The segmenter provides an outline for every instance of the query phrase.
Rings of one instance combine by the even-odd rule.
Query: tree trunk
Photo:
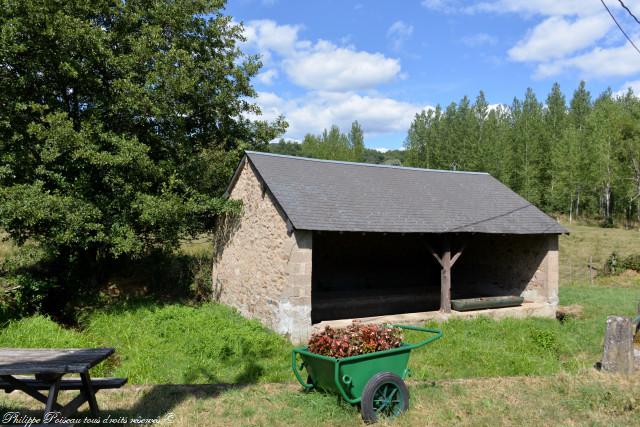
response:
[[[604,201],[605,207],[604,211],[605,215],[604,214],[605,219],[605,223],[609,224],[611,216],[611,185],[612,184],[608,183],[605,185],[604,192]]]
[[[573,215],[573,193],[571,196],[570,203],[569,217],[569,221],[570,225],[572,223]]]

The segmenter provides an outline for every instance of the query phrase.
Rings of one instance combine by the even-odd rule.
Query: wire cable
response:
[[[600,0],[603,5],[615,23],[619,29],[629,42],[640,55],[640,50],[624,30],[618,22],[604,1],[605,0]]]
[[[638,24],[640,24],[640,21],[629,8],[625,4],[622,0],[618,0],[619,3]]]

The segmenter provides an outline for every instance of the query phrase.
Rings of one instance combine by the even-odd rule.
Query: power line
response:
[[[622,0],[618,0],[618,1],[621,5],[635,21],[639,24],[640,24],[640,21],[634,14],[625,4]]]
[[[640,54],[640,50],[635,44],[632,40],[627,34],[618,22],[604,1],[605,0],[600,0],[603,5],[617,26],[622,33],[626,38],[639,54]]]

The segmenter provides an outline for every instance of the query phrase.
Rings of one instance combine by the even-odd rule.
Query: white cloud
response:
[[[497,38],[486,33],[478,33],[468,36],[466,36],[461,39],[462,43],[469,47],[476,47],[488,45],[495,45],[497,42]]]
[[[410,38],[414,30],[413,26],[402,21],[398,20],[393,23],[389,28],[387,32],[387,37],[391,42],[394,50],[400,50],[404,42]]]
[[[430,10],[446,13],[452,13],[459,10],[461,6],[457,0],[423,0],[421,3],[422,6]]]
[[[430,9],[450,13],[475,13],[516,14],[527,20],[532,22],[531,26],[519,41],[508,50],[507,55],[512,61],[533,63],[535,67],[534,77],[541,78],[578,71],[584,77],[596,77],[631,76],[640,72],[637,52],[632,53],[630,46],[622,39],[617,29],[599,1],[569,0],[487,0],[470,6],[459,0],[426,0],[421,4]],[[616,2],[610,5],[613,11],[624,23],[628,23],[628,30],[634,39],[640,36],[636,24]],[[625,3],[633,10],[640,10],[640,0],[629,0]]]
[[[585,77],[629,76],[640,73],[640,56],[629,43],[622,46],[609,48],[594,47],[590,52],[580,55],[542,64],[537,67],[536,74],[537,77],[548,77],[576,69]]]
[[[257,75],[256,78],[259,82],[265,85],[269,85],[273,84],[274,80],[278,77],[279,73],[277,69],[273,68],[271,68]]]
[[[298,34],[302,27],[298,25],[280,25],[271,20],[258,20],[247,23],[245,27],[246,45],[257,49],[261,54],[264,62],[271,65],[278,62],[280,67],[293,83],[304,88],[316,90],[348,90],[369,89],[400,76],[401,68],[399,61],[381,54],[357,50],[352,46],[338,46],[328,41],[320,40],[314,43],[309,40],[300,39]],[[262,76],[268,78],[275,76]]]
[[[260,91],[256,102],[262,111],[261,119],[271,120],[283,114],[289,124],[284,139],[300,140],[308,133],[319,133],[335,124],[346,131],[354,120],[359,120],[367,136],[405,132],[416,113],[427,107],[397,100],[378,94],[375,87],[403,76],[399,60],[378,53],[359,50],[353,45],[338,45],[326,40],[307,40],[300,37],[302,27],[298,25],[280,25],[271,20],[249,21],[245,28],[247,51],[256,51],[260,53],[269,67],[255,78],[265,86],[274,83],[277,78],[285,78],[290,82],[306,90],[300,94],[283,97],[274,91]],[[413,30],[411,26],[399,21],[390,26],[388,34],[390,38],[400,39],[409,37]],[[366,89],[366,95],[358,92]]]
[[[640,95],[640,80],[633,80],[635,81],[630,81],[626,82],[622,85],[618,91],[614,92],[614,96],[618,96],[618,97],[626,95],[629,89],[632,89],[634,93],[636,96]]]
[[[518,42],[508,53],[510,58],[516,61],[545,61],[551,59],[560,58],[592,45],[595,42],[605,36],[613,24],[608,16],[600,14],[592,16],[584,17],[572,21],[560,16],[555,16],[548,18],[534,28],[525,39]]]
[[[391,149],[382,147],[378,147],[376,148],[371,148],[374,150],[384,154],[385,153],[389,151]]]
[[[293,54],[296,49],[296,44],[298,40],[298,32],[303,28],[299,25],[278,25],[275,21],[269,20],[254,20],[245,24],[244,29],[246,40],[245,44],[256,46],[260,53],[270,58],[271,50],[281,55]]]
[[[553,16],[589,15],[603,10],[602,5],[597,1],[573,0],[498,0],[494,1],[480,2],[479,4],[467,8],[467,12],[517,13],[530,16],[534,15]]]
[[[292,99],[285,99],[273,93],[267,92],[260,92],[257,101],[263,112],[263,118],[272,119],[283,113],[290,125],[285,136],[289,138],[300,139],[307,133],[318,133],[334,124],[346,130],[355,119],[361,124],[366,136],[397,132],[405,132],[417,112],[433,107],[413,104],[400,101],[382,96],[366,96],[351,92],[331,92],[320,91],[309,93],[305,96]]]
[[[371,88],[391,80],[398,76],[401,70],[399,60],[388,58],[381,54],[355,50],[349,47],[339,47],[329,42],[320,40],[310,51],[287,58],[283,61],[283,66],[288,76],[295,84],[309,89],[320,90],[353,90]]]

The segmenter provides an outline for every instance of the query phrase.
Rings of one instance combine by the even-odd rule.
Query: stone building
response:
[[[268,327],[288,336],[295,342],[304,341],[314,329],[326,324],[342,324],[354,319],[416,323],[432,318],[446,319],[452,316],[474,316],[479,312],[457,312],[451,309],[451,299],[505,296],[523,296],[525,302],[517,307],[491,309],[480,311],[497,317],[530,315],[554,316],[558,300],[558,236],[567,231],[554,220],[486,173],[445,171],[311,159],[254,152],[247,152],[237,169],[227,191],[227,196],[243,202],[242,214],[221,221],[217,235],[213,269],[214,293],[222,303],[235,307],[245,316],[258,319]]]

